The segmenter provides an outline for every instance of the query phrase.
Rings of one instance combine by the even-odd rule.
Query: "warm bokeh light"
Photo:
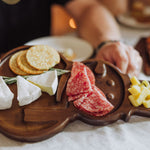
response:
[[[51,35],[62,35],[66,34],[70,32],[74,32],[76,29],[75,23],[73,19],[62,6],[58,5],[53,5],[51,8],[51,14],[52,12],[51,19]]]
[[[69,22],[69,26],[74,29],[78,28],[77,27],[75,22],[73,18],[70,18]]]

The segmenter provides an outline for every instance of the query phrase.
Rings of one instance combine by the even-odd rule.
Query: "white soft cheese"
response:
[[[27,80],[41,88],[41,89],[43,92],[47,92],[49,95],[53,95],[55,94],[57,89],[58,83],[57,71],[55,70],[53,71],[49,71],[45,73],[38,75],[31,76],[27,78]]]
[[[2,77],[0,75],[0,108],[1,110],[5,109],[9,109],[12,105],[12,101],[14,97],[14,95],[11,91],[7,85],[4,81]]]
[[[29,82],[22,77],[21,76],[17,76],[17,100],[19,101],[19,105],[21,106],[29,104],[36,100],[40,97],[42,93],[40,88]]]

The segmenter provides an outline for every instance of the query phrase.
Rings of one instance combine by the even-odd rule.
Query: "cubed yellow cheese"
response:
[[[139,86],[141,89],[141,91],[146,87],[142,84],[139,85]]]
[[[147,88],[150,90],[150,84]]]
[[[150,95],[150,90],[148,88],[144,87],[140,94],[138,98],[142,100],[141,101],[145,100],[148,95]]]
[[[136,95],[140,93],[141,92],[141,88],[137,85],[133,85],[132,87],[127,90],[133,95]]]
[[[131,102],[135,107],[139,106],[143,103],[143,99],[144,101],[149,94],[150,96],[150,90],[148,90],[145,86],[142,91],[141,90],[141,94],[140,92],[138,96],[134,95],[130,95],[129,98],[129,99]]]
[[[143,104],[145,108],[150,108],[150,99],[146,100],[143,100]]]
[[[142,103],[142,101],[139,101],[142,99],[136,99],[135,96],[131,95],[130,94],[129,99],[133,106],[137,107],[141,105]]]
[[[145,80],[143,81],[142,82],[142,86],[143,84],[146,88],[147,87],[149,86],[149,82]]]
[[[146,100],[150,100],[150,95],[146,95],[148,96],[144,99]]]
[[[145,80],[140,83],[140,81],[135,77],[133,77],[129,80],[131,81],[131,85],[129,89],[127,90],[129,91],[131,95],[130,94],[129,99],[133,106],[137,107],[143,104],[144,107],[149,108],[150,108],[150,86],[149,82]]]
[[[134,76],[133,76],[130,80],[133,86],[134,85],[140,85],[141,84],[139,80]]]

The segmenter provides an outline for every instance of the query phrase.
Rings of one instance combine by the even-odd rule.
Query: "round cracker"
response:
[[[33,46],[27,51],[26,58],[28,63],[34,68],[40,70],[47,70],[54,66],[60,62],[60,57],[58,53],[55,49],[45,45],[35,45],[37,46]]]
[[[20,52],[17,52],[11,56],[10,60],[9,61],[9,66],[10,68],[15,74],[20,75],[27,75],[27,73],[21,70],[18,66],[17,62],[17,58],[22,52],[23,51],[18,51]]]
[[[27,51],[23,51],[17,58],[17,63],[20,69],[29,74],[40,74],[44,72],[42,71],[40,71],[35,69],[29,65],[26,59],[26,55]]]

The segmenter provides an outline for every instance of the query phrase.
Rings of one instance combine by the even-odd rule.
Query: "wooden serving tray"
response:
[[[96,81],[96,86],[100,88],[106,95],[109,101],[114,105],[114,109],[108,114],[102,117],[95,117],[81,111],[74,107],[73,103],[67,101],[66,91],[65,90],[67,81],[70,75],[70,73],[62,75],[59,79],[59,83],[57,92],[55,96],[50,96],[44,92],[39,99],[32,103],[28,105],[20,107],[18,104],[16,97],[17,97],[17,88],[15,83],[9,86],[11,90],[15,95],[12,106],[9,110],[0,110],[0,132],[9,137],[16,140],[30,142],[35,142],[43,140],[48,138],[63,130],[70,122],[77,120],[77,119],[92,125],[106,125],[114,122],[121,119],[127,122],[132,115],[138,115],[150,117],[150,109],[147,109],[141,106],[141,107],[136,108],[131,105],[128,99],[129,94],[128,89],[130,85],[130,81],[128,76],[119,72],[114,66],[102,61],[98,61],[93,59],[82,62],[86,65],[92,70],[95,75]],[[28,49],[31,46],[23,46],[14,49],[5,54],[1,59],[0,68],[0,75],[9,76],[16,76],[9,68],[8,64],[10,56],[16,52],[22,50]],[[71,70],[72,62],[67,61],[66,59],[61,56],[61,63],[56,66],[58,68]]]

